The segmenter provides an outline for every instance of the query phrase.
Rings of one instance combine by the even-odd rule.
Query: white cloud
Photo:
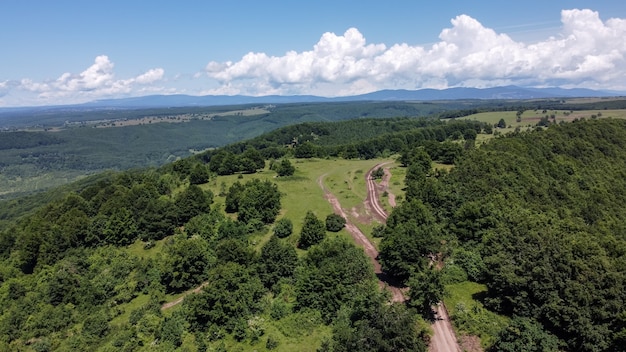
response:
[[[507,35],[485,27],[477,20],[466,15],[461,15],[451,20],[452,27],[441,30],[439,41],[429,46],[413,46],[403,43],[388,47],[383,44],[368,44],[362,34],[355,28],[350,28],[342,35],[325,32],[310,51],[297,52],[291,51],[282,56],[269,56],[264,53],[248,53],[236,62],[209,62],[205,69],[206,74],[220,83],[221,87],[212,91],[258,95],[287,93],[296,91],[300,94],[340,95],[361,93],[381,89],[403,88],[407,89],[428,88],[444,88],[454,86],[477,86],[485,87],[508,84],[547,86],[554,85],[585,86],[609,89],[626,89],[623,79],[626,75],[626,19],[610,19],[603,22],[596,11],[575,9],[561,11],[562,26],[559,35],[531,44],[515,41]]]
[[[329,96],[360,94],[382,89],[395,89],[444,88],[457,86],[486,87],[502,85],[582,87],[601,89],[626,90],[626,19],[614,18],[603,21],[597,11],[573,9],[561,11],[561,27],[556,29],[553,36],[527,43],[514,40],[508,35],[483,26],[478,20],[466,15],[459,15],[451,20],[451,27],[441,30],[437,43],[425,45],[369,43],[358,29],[350,28],[342,34],[326,33],[307,51],[289,51],[281,56],[271,56],[262,52],[250,52],[237,61],[209,62],[201,75],[185,73],[166,79],[164,68],[153,68],[133,77],[118,78],[115,74],[115,64],[105,55],[97,56],[92,65],[80,72],[66,72],[54,79],[37,81],[26,78],[20,80],[0,81],[0,105],[34,105],[78,103],[97,99],[160,93],[169,94],[176,93],[270,95],[311,94]],[[199,77],[210,77],[210,83],[200,81]]]
[[[162,80],[164,75],[164,71],[161,67],[156,69],[152,69],[141,75],[135,78],[135,82],[139,84],[147,84],[154,83],[154,82]]]
[[[128,79],[116,79],[113,69],[114,65],[106,55],[96,56],[93,64],[79,74],[64,73],[55,80],[36,82],[29,79],[23,79],[18,82],[7,81],[0,83],[0,96],[15,93],[16,100],[24,101],[24,93],[36,94],[36,98],[28,100],[29,105],[79,103],[109,97],[117,97],[137,92],[142,92],[146,93],[164,91],[164,88],[153,86],[145,87],[164,79],[164,70],[160,68],[151,69],[144,73]],[[11,100],[5,97],[5,101]]]

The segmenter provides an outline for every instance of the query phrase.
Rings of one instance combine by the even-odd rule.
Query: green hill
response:
[[[261,350],[426,350],[428,301],[440,295],[441,284],[473,289],[472,308],[454,307],[452,317],[461,333],[482,335],[485,346],[494,350],[521,350],[525,343],[548,350],[594,351],[623,349],[626,231],[624,217],[626,120],[602,119],[559,124],[496,137],[477,147],[478,136],[492,136],[493,126],[482,122],[408,118],[378,119],[362,118],[348,122],[305,122],[155,168],[103,174],[69,185],[65,189],[4,202],[0,249],[0,350]],[[407,304],[390,304],[389,298],[380,292],[369,259],[349,239],[344,229],[336,234],[324,230],[324,218],[332,212],[317,182],[325,174],[330,188],[346,205],[356,207],[364,197],[364,172],[381,161],[397,157],[405,175],[404,202],[394,209],[385,227],[363,224],[368,235],[382,236],[379,249],[384,271],[411,288]],[[300,233],[320,230],[321,243],[298,247]],[[187,295],[183,302],[165,310],[161,305]],[[286,163],[294,167],[290,176],[277,176]],[[484,317],[510,316],[490,324]],[[201,293],[188,293],[202,284]]]

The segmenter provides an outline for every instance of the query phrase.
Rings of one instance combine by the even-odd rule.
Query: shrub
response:
[[[326,224],[326,229],[331,232],[337,232],[339,231],[345,226],[346,222],[345,218],[337,214],[332,213],[334,214],[330,214],[326,217],[325,226]]]

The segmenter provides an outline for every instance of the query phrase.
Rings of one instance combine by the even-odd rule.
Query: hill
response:
[[[605,119],[556,124],[547,129],[538,129],[497,138],[464,154],[449,173],[436,174],[420,165],[418,159],[408,166],[406,202],[394,211],[381,244],[380,258],[386,271],[406,280],[429,267],[425,253],[443,253],[444,269],[461,281],[466,278],[485,284],[488,290],[482,301],[488,308],[514,318],[509,329],[501,330],[491,350],[524,350],[523,341],[549,350],[588,351],[623,351],[626,268],[624,261],[626,250],[626,219],[622,210],[626,204],[626,186],[624,182],[626,121]],[[480,307],[472,311],[466,307],[453,314],[461,329],[475,334],[480,325]]]
[[[472,298],[482,304],[456,307],[452,316],[461,332],[481,335],[488,324],[492,350],[519,350],[524,340],[549,350],[620,350],[625,326],[622,317],[626,290],[624,220],[624,148],[626,121],[608,118],[551,125],[498,137],[479,147],[473,145],[478,135],[489,134],[493,126],[475,121],[441,121],[437,119],[394,118],[296,125],[152,169],[110,174],[85,182],[27,214],[13,214],[0,234],[0,302],[4,308],[0,317],[0,349],[109,349],[144,350],[152,346],[169,349],[316,349],[322,346],[342,350],[359,343],[358,347],[425,350],[423,321],[416,318],[443,283],[452,284],[473,281],[485,284],[487,293]],[[322,217],[330,210],[315,179],[328,172],[330,185],[345,200],[358,199],[364,164],[370,159],[399,152],[406,176],[405,201],[393,210],[385,227],[367,227],[371,235],[381,236],[380,258],[384,271],[411,287],[408,305],[390,304],[379,293],[370,264],[362,251],[343,239],[341,233],[306,249],[297,248],[300,232],[324,230]],[[205,282],[211,283],[171,311],[161,311],[160,305]],[[481,316],[485,308],[513,318],[496,332]],[[295,165],[295,175],[276,177],[282,161]],[[432,160],[454,166],[432,169]],[[345,168],[352,158],[357,166],[346,174]],[[392,329],[380,321],[395,322]],[[281,238],[271,236],[278,227]],[[435,271],[433,261],[444,269]]]

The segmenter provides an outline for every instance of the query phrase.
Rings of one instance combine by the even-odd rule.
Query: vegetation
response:
[[[14,200],[0,207],[3,220],[0,236],[0,350],[242,350],[425,351],[429,329],[421,316],[429,318],[431,306],[443,298],[456,302],[449,309],[460,333],[479,335],[488,350],[519,350],[624,351],[626,331],[625,217],[626,121],[610,119],[554,123],[493,138],[496,122],[446,121],[425,118],[359,119],[348,122],[313,123],[313,117],[301,115],[306,122],[154,168],[97,175],[54,192]],[[397,155],[405,178],[403,200],[393,211],[385,225],[369,224],[372,235],[381,240],[379,258],[385,272],[410,287],[407,304],[393,303],[379,288],[370,260],[346,237],[344,217],[330,213],[323,222],[316,215],[332,212],[317,182],[322,180],[349,208],[364,200],[364,170],[383,161],[369,159]],[[59,146],[68,142],[60,133],[15,144],[23,151],[40,145]],[[523,122],[528,110],[509,106],[514,120],[518,111]],[[325,112],[347,109],[354,105],[331,104]],[[162,310],[162,304],[184,297],[182,303]],[[393,110],[426,104],[390,104]],[[280,116],[274,110],[267,116],[245,117],[251,120]],[[283,108],[292,112],[308,107],[295,105]],[[492,138],[487,144],[477,143],[484,135]],[[283,167],[293,172],[277,177]],[[211,119],[225,123],[229,116]],[[384,106],[371,103],[368,109]]]
[[[421,166],[411,173],[413,163],[409,163],[407,175],[407,201],[395,210],[389,219],[379,254],[385,270],[401,279],[409,280],[427,270],[429,255],[440,253],[450,257],[467,276],[486,284],[488,290],[484,302],[487,307],[506,315],[524,317],[513,321],[511,327],[498,336],[494,348],[515,349],[521,345],[510,345],[514,332],[541,345],[555,346],[553,336],[557,338],[559,348],[581,351],[622,350],[622,316],[626,279],[623,262],[626,240],[623,236],[625,220],[621,209],[625,206],[623,170],[626,166],[623,146],[626,135],[626,122],[611,119],[552,125],[546,130],[539,129],[498,138],[480,148],[467,151],[450,173],[435,174]]]

